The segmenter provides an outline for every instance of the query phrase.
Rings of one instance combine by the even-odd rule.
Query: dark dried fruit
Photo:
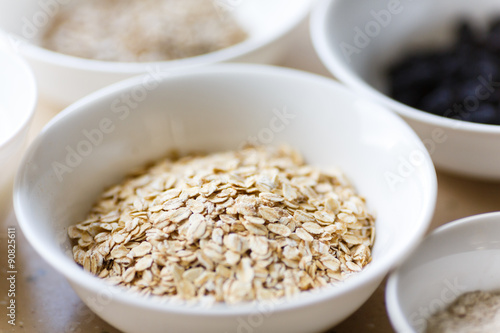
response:
[[[390,81],[390,93],[393,98],[401,102],[421,110],[434,114],[446,117],[479,123],[500,125],[500,83],[500,52],[500,17],[492,22],[488,31],[481,34],[465,22],[460,22],[457,31],[457,40],[451,48],[442,50],[428,51],[410,55],[389,69],[388,74]],[[488,81],[494,84],[487,85]]]

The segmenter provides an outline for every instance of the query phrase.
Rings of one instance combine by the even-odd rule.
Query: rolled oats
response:
[[[252,147],[236,151],[203,156],[188,156],[176,160],[166,159],[144,169],[104,193],[86,220],[68,229],[68,235],[74,242],[73,252],[74,260],[86,270],[116,285],[125,286],[143,295],[169,296],[187,300],[211,297],[217,301],[231,303],[293,296],[300,292],[338,282],[359,271],[371,261],[371,250],[375,235],[374,217],[367,213],[364,199],[358,196],[343,176],[337,172],[327,172],[305,165],[299,154],[287,147]]]

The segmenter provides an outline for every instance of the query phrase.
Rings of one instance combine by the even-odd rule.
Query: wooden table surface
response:
[[[0,308],[0,332],[67,333],[89,332],[104,333],[115,333],[120,332],[104,322],[87,308],[80,300],[63,277],[54,270],[38,256],[24,238],[16,223],[15,219],[12,215],[9,220],[0,223]],[[430,230],[450,221],[476,214],[500,210],[500,183],[490,183],[461,178],[438,171],[439,191],[436,210]],[[382,333],[393,332],[386,313],[384,298],[385,281],[360,309],[338,326],[328,331],[330,333],[340,333],[365,332]],[[305,25],[297,32],[295,45],[282,65],[301,69],[329,76],[315,54],[310,43]],[[8,225],[16,228],[17,245],[16,262],[17,269],[16,284],[16,327],[8,324],[6,314],[8,303],[8,284],[6,271],[7,259],[7,239],[6,235]],[[31,139],[35,136],[47,121],[60,111],[60,108],[41,98],[31,131]]]

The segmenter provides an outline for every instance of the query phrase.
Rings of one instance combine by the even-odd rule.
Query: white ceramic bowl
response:
[[[125,63],[96,61],[69,56],[47,50],[37,46],[42,35],[48,24],[62,5],[73,0],[54,0],[50,1],[28,0],[17,0],[15,1],[0,1],[0,31],[4,30],[3,39],[8,42],[28,60],[34,71],[38,81],[41,94],[62,105],[66,105],[100,88],[123,79],[145,73],[160,73],[184,69],[196,66],[225,62],[242,62],[273,63],[277,61],[286,53],[288,44],[293,40],[292,31],[302,22],[309,12],[311,0],[213,0],[214,5],[222,15],[234,14],[251,36],[246,41],[229,48],[208,54],[174,61],[143,63]]]
[[[500,232],[500,212],[496,212],[465,218],[441,227],[434,231],[390,278],[386,288],[386,303],[391,322],[395,330],[402,333],[423,332],[426,326],[426,321],[430,314],[442,309],[452,302],[462,293],[479,290],[493,291],[500,290],[500,267],[496,264],[500,259],[500,242],[498,236]]]
[[[11,202],[13,179],[24,149],[30,122],[34,114],[37,100],[37,91],[33,74],[25,62],[21,59],[13,54],[4,51],[0,51],[0,164],[1,168],[0,177],[0,222],[4,220],[9,213]]]
[[[362,100],[334,81],[308,73],[288,69],[258,65],[225,64],[164,76],[159,82],[142,77],[131,79],[100,91],[74,104],[57,116],[43,131],[26,155],[16,181],[14,198],[17,217],[24,233],[35,249],[66,278],[87,305],[106,321],[126,332],[163,332],[166,326],[173,332],[243,332],[249,329],[255,332],[318,332],[338,323],[357,309],[377,287],[387,272],[415,247],[428,227],[436,199],[436,179],[433,165],[422,143],[410,128],[394,114]],[[287,143],[301,151],[310,163],[320,166],[337,166],[344,170],[378,217],[376,222],[377,234],[372,263],[362,272],[338,287],[326,289],[320,293],[306,294],[295,300],[270,306],[248,305],[205,308],[159,303],[111,288],[76,265],[68,252],[71,248],[66,235],[67,226],[85,217],[95,199],[104,188],[117,182],[133,168],[163,156],[174,147],[180,151],[218,151],[237,148],[247,140],[263,144]],[[127,105],[123,98],[140,94],[141,99]]]
[[[384,72],[389,65],[413,50],[449,43],[453,38],[457,22],[463,16],[475,21],[485,23],[492,17],[500,15],[500,2],[492,0],[464,1],[451,0],[391,1],[382,0],[366,1],[334,0],[321,0],[313,11],[311,19],[311,33],[315,47],[322,61],[335,77],[364,96],[384,105],[402,116],[419,135],[430,152],[436,167],[455,173],[479,178],[500,180],[500,126],[479,124],[445,118],[427,113],[407,106],[392,99],[387,96],[387,79]]]

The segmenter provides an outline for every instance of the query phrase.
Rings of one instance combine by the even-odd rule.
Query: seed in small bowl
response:
[[[84,58],[107,61],[132,62],[146,62],[172,60],[192,57],[216,51],[236,44],[248,38],[246,32],[231,15],[220,16],[212,1],[186,0],[131,0],[125,1],[103,0],[88,0],[74,2],[61,8],[57,13],[42,39],[42,47],[61,53]]]
[[[446,308],[433,314],[428,320],[428,324],[426,329],[426,333],[449,333],[472,332],[495,333],[500,331],[500,292],[489,292],[479,291],[468,292],[461,295],[451,304]]]

